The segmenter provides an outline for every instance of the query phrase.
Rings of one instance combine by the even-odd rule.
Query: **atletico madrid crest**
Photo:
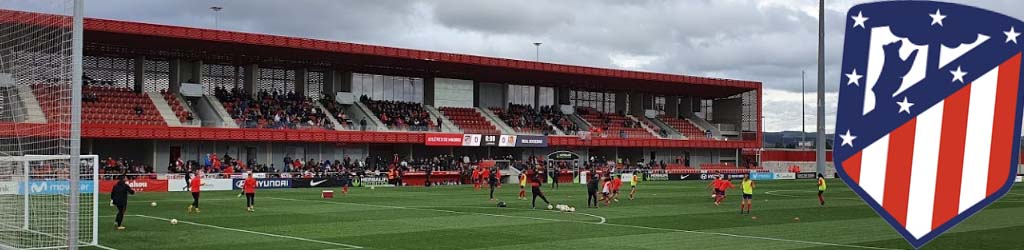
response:
[[[1024,49],[1024,22],[987,10],[956,4],[921,1],[900,1],[863,4],[852,7],[847,16],[839,99],[835,132],[835,163],[843,180],[914,247],[920,247],[1002,197],[1011,187],[1016,171],[1022,113],[1021,54]]]

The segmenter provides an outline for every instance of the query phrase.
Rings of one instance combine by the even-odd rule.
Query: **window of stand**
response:
[[[295,83],[296,79],[295,70],[287,69],[261,68],[259,70],[259,77],[257,86],[259,91],[264,91],[271,94],[275,93],[281,95],[291,93],[295,91]]]
[[[615,104],[615,93],[596,92],[577,90],[570,90],[570,104],[576,107],[589,107],[601,112],[610,113],[614,112]]]
[[[352,93],[355,98],[365,95],[374,100],[383,100],[419,103],[423,102],[423,78],[381,75],[360,73],[352,73]]]
[[[169,89],[170,71],[169,62],[164,60],[153,60],[147,59],[144,63],[144,73],[143,90],[148,91],[157,92]]]
[[[244,74],[244,67],[229,65],[207,64],[202,64],[202,83],[204,91],[207,95],[213,95],[215,87],[221,87],[229,91],[237,87],[240,90],[245,89],[241,79]]]
[[[99,85],[111,86],[121,88],[134,89],[134,59],[130,58],[104,57],[90,56],[85,56],[83,59],[82,71],[84,76],[97,81]]]
[[[662,96],[655,96],[652,101],[653,101],[652,108],[656,111],[658,116],[660,116],[665,115],[666,101],[666,97]]]
[[[325,80],[325,76],[323,72],[309,71],[307,72],[306,81],[305,96],[314,100],[320,100],[323,96],[323,91]]]

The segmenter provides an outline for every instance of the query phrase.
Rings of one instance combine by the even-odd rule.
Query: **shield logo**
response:
[[[914,247],[920,247],[1003,196],[1011,187],[1018,162],[1022,97],[1021,80],[1021,53],[1024,48],[1024,22],[991,11],[958,4],[921,1],[895,1],[863,4],[852,7],[847,16],[834,149],[836,165],[843,180]]]

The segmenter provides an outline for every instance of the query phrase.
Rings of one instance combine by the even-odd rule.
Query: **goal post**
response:
[[[14,248],[19,249],[68,248],[66,243],[74,239],[77,245],[98,245],[99,159],[97,155],[80,155],[79,160],[79,169],[82,174],[79,179],[76,188],[70,177],[70,170],[74,166],[63,166],[70,162],[71,155],[27,155],[23,156],[0,156],[0,249]],[[69,201],[75,190],[81,202],[76,208],[69,207]],[[67,215],[70,210],[80,211],[80,216],[76,219]],[[75,219],[77,226],[75,230],[66,227]],[[69,231],[78,231],[77,236],[72,236]]]
[[[97,244],[97,183],[99,159],[95,156],[80,156],[82,78],[83,34],[83,0],[34,0],[30,1],[0,1],[0,124],[4,128],[0,132],[0,249],[76,249],[81,245]]]

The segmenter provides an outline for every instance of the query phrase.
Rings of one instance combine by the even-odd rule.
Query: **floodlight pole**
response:
[[[219,29],[219,13],[223,8],[219,6],[213,6],[209,8],[214,12],[215,25],[215,29]]]
[[[802,148],[806,140],[806,118],[805,120],[806,114],[806,105],[805,82],[805,75],[806,71],[802,70],[801,75],[802,76],[801,80],[801,94],[802,100],[801,111],[802,109],[801,118],[802,127],[801,140],[799,144],[798,142],[797,148]]]
[[[536,54],[535,61],[539,62],[539,48],[542,43],[540,42],[534,42],[533,44],[535,45],[536,49]]]
[[[824,0],[819,0],[818,55],[818,78],[817,101],[817,139],[815,144],[816,148],[816,169],[818,174],[823,174],[825,171],[825,117],[825,112],[824,93],[825,89],[824,60],[824,52],[825,48],[824,39],[824,27],[825,23]]]
[[[70,155],[68,165],[69,170],[68,233],[67,237],[68,249],[73,250],[77,250],[79,243],[79,196],[80,163],[79,156],[80,152],[81,122],[82,114],[81,110],[82,84],[83,32],[84,0],[74,0],[72,27],[71,76],[71,103],[69,147]],[[92,180],[94,185],[98,185],[97,180]],[[24,191],[28,193],[29,189]]]

